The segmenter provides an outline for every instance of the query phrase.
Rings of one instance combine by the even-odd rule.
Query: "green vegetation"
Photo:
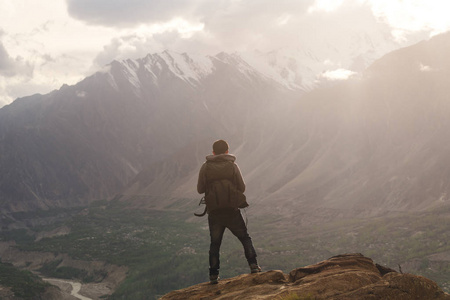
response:
[[[0,285],[10,287],[15,296],[24,299],[40,299],[40,295],[45,292],[46,288],[50,286],[49,284],[44,282],[40,278],[28,271],[19,270],[11,264],[5,263],[0,263]]]
[[[38,251],[48,251],[56,253],[66,253],[75,259],[86,260],[101,260],[117,265],[126,265],[130,273],[111,299],[150,299],[169,291],[201,282],[207,280],[208,261],[207,260],[208,232],[199,224],[185,223],[186,215],[179,212],[172,212],[129,210],[125,209],[124,203],[113,202],[106,206],[96,203],[86,210],[69,220],[67,224],[71,229],[70,234],[51,238],[45,238],[37,242],[22,243],[18,246],[23,250]],[[40,272],[53,277],[79,279],[85,281],[91,280],[88,273],[76,268],[59,267],[59,261],[55,261],[44,266]]]
[[[129,271],[127,277],[110,298],[115,299],[152,299],[168,292],[208,280],[208,259],[209,235],[206,218],[192,219],[192,212],[125,209],[126,205],[118,201],[106,202],[95,202],[88,208],[65,214],[72,216],[63,223],[43,225],[26,230],[18,230],[2,233],[1,239],[15,239],[21,250],[44,251],[67,254],[76,259],[105,261],[112,264],[128,266]],[[315,263],[338,254],[359,252],[371,258],[377,263],[396,269],[400,264],[402,271],[425,276],[437,282],[444,290],[449,291],[450,273],[450,263],[446,256],[450,255],[450,224],[448,220],[450,209],[408,214],[400,214],[380,218],[358,219],[344,219],[306,226],[301,226],[289,220],[273,216],[261,218],[249,214],[249,229],[258,253],[258,258],[264,270],[277,269],[287,272],[295,268]],[[227,231],[222,245],[221,266],[221,277],[226,278],[249,272],[242,249],[239,241]],[[101,281],[107,274],[91,274],[84,270],[60,266],[59,260],[45,265],[40,271],[48,276],[81,280],[86,282]],[[33,242],[31,237],[43,230],[51,230],[53,226],[62,225],[72,228],[69,234]],[[439,253],[444,255],[443,259],[433,255]]]

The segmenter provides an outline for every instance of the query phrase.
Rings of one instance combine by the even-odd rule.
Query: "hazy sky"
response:
[[[285,47],[320,49],[320,43],[325,41],[340,49],[349,49],[345,37],[359,32],[370,34],[376,32],[383,34],[385,39],[403,46],[420,36],[425,37],[448,30],[450,26],[450,1],[442,0],[269,0],[39,0],[0,0],[0,107],[20,97],[38,93],[47,93],[65,83],[74,84],[115,59],[143,57],[147,54],[168,49],[173,51],[214,55],[222,51],[230,52],[259,50],[264,52]]]

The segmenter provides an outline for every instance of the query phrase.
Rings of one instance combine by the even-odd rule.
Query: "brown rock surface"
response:
[[[392,299],[398,300],[407,299],[450,299],[450,295],[442,291],[435,282],[421,276],[409,274],[401,274],[391,269],[375,264],[371,259],[359,254],[345,254],[332,257],[326,260],[310,266],[294,269],[287,275],[280,271],[275,270],[253,274],[245,274],[232,278],[220,280],[218,285],[204,283],[183,289],[170,292],[161,298],[161,300],[194,299],[281,299],[289,295],[297,295],[301,299],[333,299],[337,300]]]

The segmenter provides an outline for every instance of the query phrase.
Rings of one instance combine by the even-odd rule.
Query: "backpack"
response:
[[[227,208],[244,208],[248,206],[245,195],[237,189],[234,162],[230,161],[207,161],[205,166],[206,186],[205,201],[208,212],[211,212],[218,209]]]

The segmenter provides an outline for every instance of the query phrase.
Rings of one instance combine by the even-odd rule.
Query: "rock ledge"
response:
[[[288,276],[278,269],[254,274],[246,274],[231,278],[222,280],[216,285],[204,283],[183,289],[170,292],[161,298],[161,300],[194,299],[281,299],[289,295],[297,295],[301,299],[332,299],[336,300],[393,299],[399,300],[406,299],[450,299],[450,295],[442,291],[436,283],[424,277],[410,274],[401,274],[392,269],[375,264],[373,260],[360,254],[345,254],[335,256],[316,264],[292,270]]]

